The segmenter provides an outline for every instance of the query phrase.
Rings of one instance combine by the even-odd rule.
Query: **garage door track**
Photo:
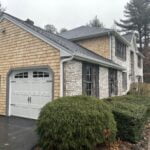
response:
[[[21,118],[13,117],[8,117],[0,116],[0,150],[31,150],[33,146],[37,143],[37,136],[35,131],[36,127],[36,121],[34,120],[30,120]]]

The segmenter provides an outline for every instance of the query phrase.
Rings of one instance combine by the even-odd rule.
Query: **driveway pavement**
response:
[[[35,131],[36,127],[36,121],[34,120],[30,120],[21,118],[13,117],[8,117],[0,116],[0,150],[31,150],[31,149],[37,142],[37,136]]]

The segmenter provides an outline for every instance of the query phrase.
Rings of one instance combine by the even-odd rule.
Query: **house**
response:
[[[66,32],[60,35],[52,34],[34,25],[34,22],[29,19],[24,21],[4,12],[0,18],[0,88],[0,114],[2,115],[15,116],[36,119],[37,118],[42,107],[47,103],[61,96],[76,95],[86,94],[87,95],[102,98],[110,96],[121,95],[125,94],[129,89],[131,82],[143,82],[143,55],[138,51],[136,46],[135,35],[131,34],[129,40],[128,35],[122,36],[114,30],[85,27],[80,27]]]

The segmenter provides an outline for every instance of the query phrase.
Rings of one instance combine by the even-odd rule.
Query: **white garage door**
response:
[[[24,117],[26,118],[37,119],[40,111],[41,109],[44,105],[52,100],[52,74],[47,70],[49,69],[38,69],[34,70],[31,70],[15,71],[11,73],[9,81],[10,83],[10,88],[9,104],[9,114],[15,116]]]

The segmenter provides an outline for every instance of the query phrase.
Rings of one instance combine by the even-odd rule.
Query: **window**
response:
[[[96,65],[85,63],[83,63],[83,81],[82,79],[83,83],[83,94],[87,95],[88,96],[94,96],[99,97],[99,67]]]
[[[23,73],[19,73],[15,75],[15,78],[28,78],[28,72],[21,72]]]
[[[38,78],[49,77],[49,73],[47,72],[42,72],[34,71],[33,74],[33,78]]]
[[[116,39],[116,45],[115,43],[116,47],[116,53],[115,51],[116,56],[122,58],[120,59],[126,60],[126,45],[121,42],[120,41]]]
[[[122,86],[123,90],[127,90],[127,74],[128,73],[124,72],[122,74]]]
[[[137,79],[138,83],[142,83],[142,76],[137,76]]]
[[[109,82],[109,94],[110,98],[111,96],[115,96],[118,95],[118,87],[117,74],[117,70],[113,69],[109,69],[109,74],[108,78]]]
[[[138,67],[141,68],[142,66],[142,61],[141,56],[138,55],[137,58],[138,56],[138,61],[137,64],[138,62]]]

